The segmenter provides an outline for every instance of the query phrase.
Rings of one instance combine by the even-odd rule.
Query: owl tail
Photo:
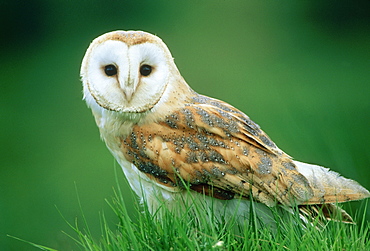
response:
[[[308,164],[296,161],[294,161],[299,172],[306,177],[313,191],[313,195],[310,199],[303,203],[307,205],[336,203],[345,202],[355,200],[359,200],[370,197],[370,192],[355,181],[342,177],[338,173],[331,171],[327,168],[315,165]]]
[[[359,200],[370,197],[370,192],[355,181],[342,177],[337,173],[326,168],[320,166],[294,161],[298,171],[306,177],[313,191],[313,195],[310,199],[298,206],[301,218],[312,219],[318,219],[320,224],[325,221],[323,219],[339,221],[346,223],[354,223],[354,222],[350,215],[338,206],[336,203],[345,202],[355,200]]]

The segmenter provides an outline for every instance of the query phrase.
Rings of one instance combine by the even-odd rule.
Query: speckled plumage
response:
[[[188,184],[194,195],[201,201],[204,193],[208,201],[211,197],[220,202],[238,200],[248,201],[251,195],[254,200],[270,207],[278,205],[287,208],[294,205],[309,205],[302,208],[302,214],[309,216],[316,213],[321,204],[325,204],[324,210],[329,218],[330,212],[340,211],[344,221],[351,221],[350,216],[330,203],[362,199],[370,196],[369,192],[354,181],[341,177],[336,173],[322,167],[303,163],[294,160],[278,148],[272,140],[246,115],[227,103],[198,94],[189,87],[179,73],[165,44],[157,37],[145,32],[131,32],[118,31],[105,34],[93,41],[85,55],[80,73],[84,84],[84,96],[94,115],[102,137],[110,150],[121,165],[131,186],[137,194],[145,200],[153,212],[157,210],[162,202],[168,205],[179,203],[180,196],[187,196],[184,192],[184,182]],[[108,77],[103,69],[107,65],[114,65],[117,69],[117,74]],[[149,65],[151,70],[149,75],[141,75],[142,65]]]
[[[220,195],[212,195],[221,199],[233,199],[232,194],[241,194],[246,197],[253,195],[254,199],[272,207],[278,202],[287,205],[292,205],[296,201],[303,202],[309,199],[313,194],[308,182],[295,168],[293,161],[275,145],[261,129],[245,115],[236,109],[220,101],[195,94],[184,107],[175,111],[161,120],[141,126],[135,125],[130,135],[121,139],[122,143],[121,147],[126,159],[133,163],[138,169],[148,175],[148,177],[165,186],[174,187],[181,187],[180,177],[190,184],[190,188],[196,187],[195,191],[202,192],[202,188],[207,190],[211,186],[227,191],[224,198]],[[284,179],[279,178],[284,175]]]

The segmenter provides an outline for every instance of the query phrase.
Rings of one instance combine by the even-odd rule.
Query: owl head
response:
[[[170,52],[167,47],[160,38],[151,34],[140,31],[115,31],[104,34],[92,41],[84,56],[81,68],[81,75],[84,88],[84,97],[90,106],[97,105],[107,110],[124,113],[141,113],[149,110],[155,106],[161,98],[167,86],[170,82],[170,76],[179,75]]]

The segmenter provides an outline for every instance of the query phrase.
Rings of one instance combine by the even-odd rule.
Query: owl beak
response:
[[[120,83],[124,83],[121,87],[122,90],[127,102],[130,102],[136,89],[136,85],[135,83],[130,76],[128,77]]]
[[[134,90],[130,88],[131,89],[127,89],[123,91],[125,97],[127,101],[130,101],[132,98],[134,91]]]

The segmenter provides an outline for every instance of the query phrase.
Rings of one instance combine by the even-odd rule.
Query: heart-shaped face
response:
[[[85,96],[91,95],[99,106],[111,111],[140,113],[151,109],[160,99],[168,83],[168,78],[173,62],[170,52],[162,41],[157,37],[148,33],[142,32],[134,32],[117,31],[105,34],[99,37],[92,42],[86,53],[82,63],[81,74],[84,85]]]

